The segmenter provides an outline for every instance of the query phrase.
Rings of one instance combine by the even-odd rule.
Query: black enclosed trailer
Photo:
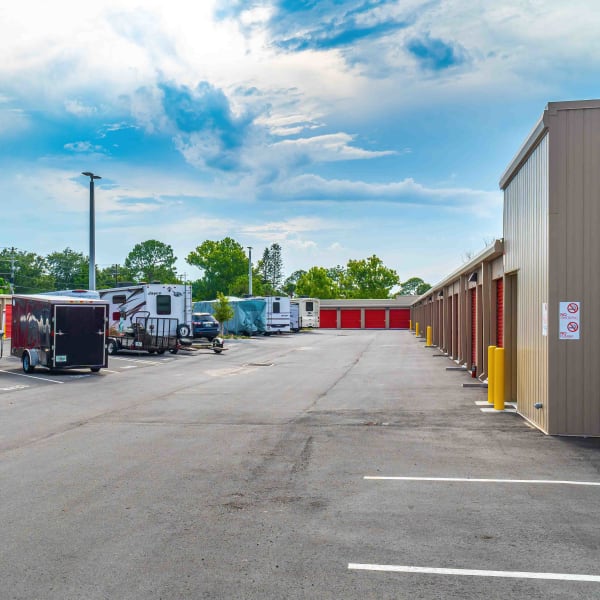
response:
[[[107,366],[107,352],[106,345],[108,321],[108,303],[102,300],[83,298],[71,298],[63,296],[33,295],[14,295],[12,302],[12,326],[11,353],[21,359],[24,371],[30,373],[38,366],[54,369],[90,368],[94,373]]]

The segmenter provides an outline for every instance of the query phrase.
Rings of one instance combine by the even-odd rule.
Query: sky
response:
[[[600,98],[600,11],[588,0],[430,0],[263,0],[143,0],[98,0],[94,2],[22,0],[0,4],[0,248],[12,247],[44,255],[68,248],[89,255],[89,181],[83,170],[101,175],[95,186],[95,256],[99,268],[122,262],[136,244],[153,238],[173,247],[179,273],[196,280],[202,273],[184,260],[203,241],[232,237],[244,247],[251,246],[254,263],[273,242],[282,246],[285,275],[314,266],[331,267],[375,254],[404,281],[415,275],[435,284],[502,233],[502,195],[497,182],[550,101]]]

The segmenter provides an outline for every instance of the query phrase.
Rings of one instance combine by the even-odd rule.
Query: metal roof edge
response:
[[[504,243],[503,239],[496,239],[493,243],[488,246],[468,262],[454,271],[445,278],[433,286],[426,293],[415,299],[411,306],[413,306],[419,302],[438,292],[447,285],[454,281],[460,276],[470,272],[481,263],[503,255],[504,249]]]

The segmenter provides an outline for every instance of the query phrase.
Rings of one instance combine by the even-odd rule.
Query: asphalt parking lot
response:
[[[0,493],[0,520],[5,542],[0,551],[0,597],[17,598],[600,598],[600,445],[596,439],[548,438],[513,413],[483,413],[477,403],[487,399],[486,389],[462,387],[471,380],[466,372],[446,369],[451,363],[427,350],[407,331],[319,331],[297,335],[233,341],[224,355],[200,352],[172,355],[111,357],[108,371],[70,375],[38,373],[40,380],[30,381],[17,375],[20,364],[4,361],[0,377]]]

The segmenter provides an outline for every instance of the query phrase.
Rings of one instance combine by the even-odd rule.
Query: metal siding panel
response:
[[[544,431],[548,430],[547,406],[548,392],[548,338],[541,335],[541,307],[543,302],[548,302],[548,184],[549,137],[546,133],[505,190],[504,228],[505,244],[505,273],[518,271],[517,334],[516,346],[517,364],[517,399],[519,412],[536,424]],[[533,405],[540,401],[544,406],[544,410],[536,410]]]

